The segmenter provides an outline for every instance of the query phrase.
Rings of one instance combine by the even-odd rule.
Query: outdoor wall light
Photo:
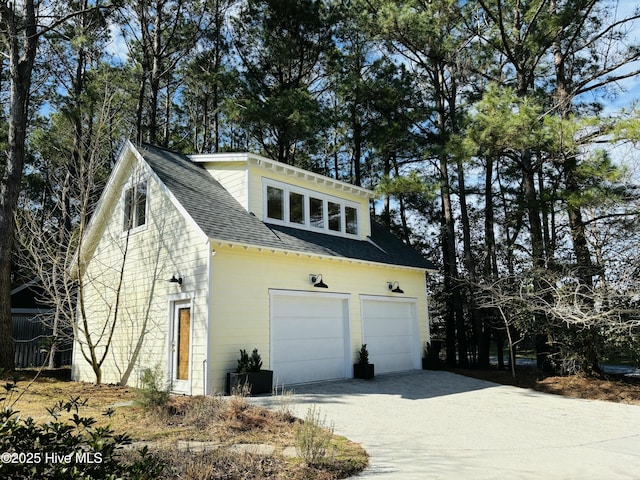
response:
[[[397,281],[393,282],[387,282],[387,284],[388,290],[389,290],[393,293],[404,293],[404,292],[399,286],[399,282]]]
[[[180,275],[180,277],[176,277],[175,274],[174,274],[171,279],[167,280],[171,283],[177,283],[178,285],[182,285],[183,281],[183,279]]]
[[[328,288],[328,284],[327,286],[322,280],[322,275],[320,274],[310,274],[309,276],[309,280],[311,284],[315,287],[322,288]]]

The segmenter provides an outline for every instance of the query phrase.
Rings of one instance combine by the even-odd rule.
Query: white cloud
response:
[[[112,23],[109,27],[109,32],[110,40],[107,44],[105,52],[113,58],[115,63],[124,64],[129,60],[129,51],[121,30],[119,26]]]

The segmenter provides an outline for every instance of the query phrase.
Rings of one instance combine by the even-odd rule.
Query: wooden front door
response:
[[[173,309],[172,324],[171,358],[172,374],[171,379],[173,391],[189,393],[190,389],[191,370],[190,366],[191,350],[191,306],[190,302],[176,302]]]

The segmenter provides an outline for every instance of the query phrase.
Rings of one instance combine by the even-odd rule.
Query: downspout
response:
[[[210,348],[211,341],[210,340],[210,326],[213,320],[212,307],[213,279],[213,258],[216,253],[212,245],[210,240],[207,240],[207,274],[208,276],[206,298],[207,316],[205,327],[205,345],[206,351],[205,358],[203,362],[203,394],[208,396],[210,385],[210,365],[209,358],[211,353]]]
[[[425,271],[424,280],[425,297],[426,315],[426,327],[427,341],[430,345],[432,341],[431,336],[430,320],[429,307],[429,294],[427,282],[427,275],[430,273],[427,271]],[[421,348],[425,346],[421,345]]]

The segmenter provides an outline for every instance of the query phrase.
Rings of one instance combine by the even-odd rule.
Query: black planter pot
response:
[[[436,370],[441,368],[441,362],[439,356],[442,346],[442,342],[438,340],[434,340],[429,347],[426,357],[422,358],[422,368],[429,370]]]
[[[354,374],[354,378],[363,379],[370,379],[374,378],[374,364],[353,364]]]
[[[438,356],[428,356],[430,357],[422,358],[422,369],[429,370],[437,370],[441,368],[440,360]]]
[[[239,373],[231,372],[226,375],[226,394],[229,395],[233,392],[243,388],[246,384],[249,389],[249,393],[252,395],[267,393],[271,393],[273,384],[273,371],[269,370],[261,370],[257,372]]]

